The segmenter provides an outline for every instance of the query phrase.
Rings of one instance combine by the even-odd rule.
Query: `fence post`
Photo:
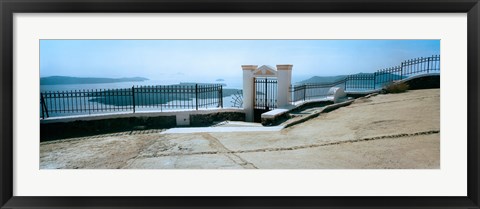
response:
[[[402,81],[403,77],[403,70],[404,62],[402,62],[401,65],[401,76],[400,78]]]
[[[265,98],[264,98],[265,100],[264,105],[266,110],[268,110],[268,103],[267,98],[268,100],[268,88],[267,83],[268,81],[266,77],[265,79]]]
[[[40,95],[41,99],[40,97],[41,105],[41,114],[42,112],[41,116],[42,114],[42,119],[45,119],[45,115],[44,110],[45,104],[43,96],[43,93],[40,93]]]
[[[219,98],[220,96],[219,100],[220,104],[220,108],[223,108],[223,85],[220,84],[220,87]]]
[[[304,92],[303,97],[303,101],[307,100],[306,99],[306,96],[307,86],[305,83],[303,86],[303,94]]]
[[[376,73],[378,72],[374,72],[373,76],[374,76],[373,88],[375,91],[376,87]]]
[[[429,73],[430,59],[430,57],[428,57],[427,60],[427,75]]]
[[[349,80],[349,76],[348,75],[345,79],[344,88],[345,92],[347,89],[347,81]]]
[[[136,87],[132,86],[132,101],[133,109],[133,113],[135,113],[135,88]]]
[[[198,84],[195,85],[195,89],[196,101],[195,99],[196,103],[196,110],[198,110]]]

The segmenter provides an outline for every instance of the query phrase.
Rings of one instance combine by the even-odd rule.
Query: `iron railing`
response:
[[[403,61],[400,65],[384,69],[379,70],[373,73],[364,73],[345,76],[345,78],[329,83],[312,83],[290,86],[291,100],[292,103],[302,101],[319,98],[324,98],[329,96],[328,90],[333,87],[343,87],[345,91],[355,91],[359,92],[380,89],[394,81],[401,80],[413,76],[422,74],[437,73],[440,71],[440,55],[434,55],[430,57],[422,57]]]
[[[257,78],[254,80],[255,88],[255,98],[254,109],[262,109],[269,110],[277,108],[277,80],[275,79],[261,78]]]
[[[375,89],[375,75],[373,74],[364,73],[360,74],[348,75],[345,80],[344,85],[344,89],[347,90],[347,89],[353,91],[362,91],[366,90]]]
[[[135,113],[136,110],[153,110],[158,111],[178,109],[190,109],[223,108],[223,87],[219,84],[194,84],[190,85],[169,85],[147,86],[132,86],[131,88],[119,89],[101,89],[83,90],[61,91],[53,92],[49,91],[40,93],[41,118],[43,119],[47,117],[67,115],[78,115],[111,112],[131,112]]]
[[[294,86],[291,86],[290,90],[291,94],[292,102],[302,101],[320,98],[323,98],[329,95],[328,92],[332,87],[344,87],[346,82],[346,78],[332,83],[319,84],[321,83],[311,83]]]

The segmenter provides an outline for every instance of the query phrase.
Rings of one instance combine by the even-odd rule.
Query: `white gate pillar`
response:
[[[245,121],[248,122],[253,122],[254,118],[254,83],[253,71],[257,70],[258,65],[242,65],[243,75],[243,106],[245,113]]]
[[[292,70],[293,66],[294,65],[277,65],[277,72],[278,90],[277,107],[280,108],[284,107],[288,105],[291,98],[290,90]]]

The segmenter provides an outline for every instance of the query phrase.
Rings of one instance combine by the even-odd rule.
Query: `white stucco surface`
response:
[[[163,134],[171,134],[176,133],[174,134],[183,133],[205,133],[209,132],[210,133],[215,132],[213,133],[221,132],[225,133],[232,132],[270,132],[275,131],[273,132],[279,131],[283,129],[283,126],[275,126],[271,127],[216,127],[194,128],[172,128],[167,130],[163,132],[160,133]]]

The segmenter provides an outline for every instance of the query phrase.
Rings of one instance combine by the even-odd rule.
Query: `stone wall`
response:
[[[89,136],[119,132],[139,130],[158,129],[163,129],[183,126],[178,124],[177,115],[180,113],[174,113],[173,115],[153,116],[146,115],[127,117],[110,116],[110,118],[100,118],[96,119],[92,118],[79,118],[75,120],[53,122],[49,121],[49,122],[40,123],[40,141],[45,141],[68,138]],[[245,121],[245,113],[230,111],[228,112],[193,113],[189,115],[190,123],[190,127],[205,127],[213,125],[214,123],[228,120],[231,121]]]
[[[411,90],[420,89],[425,89],[440,88],[440,75],[432,75],[434,76],[429,76],[417,78],[410,80],[404,82],[409,85],[409,89]]]
[[[158,129],[176,127],[176,116],[158,116],[156,117],[139,117],[117,118],[93,120],[78,120],[70,122],[40,123],[40,141],[45,141],[66,138],[89,136],[94,135],[118,132],[131,131],[135,130]]]

